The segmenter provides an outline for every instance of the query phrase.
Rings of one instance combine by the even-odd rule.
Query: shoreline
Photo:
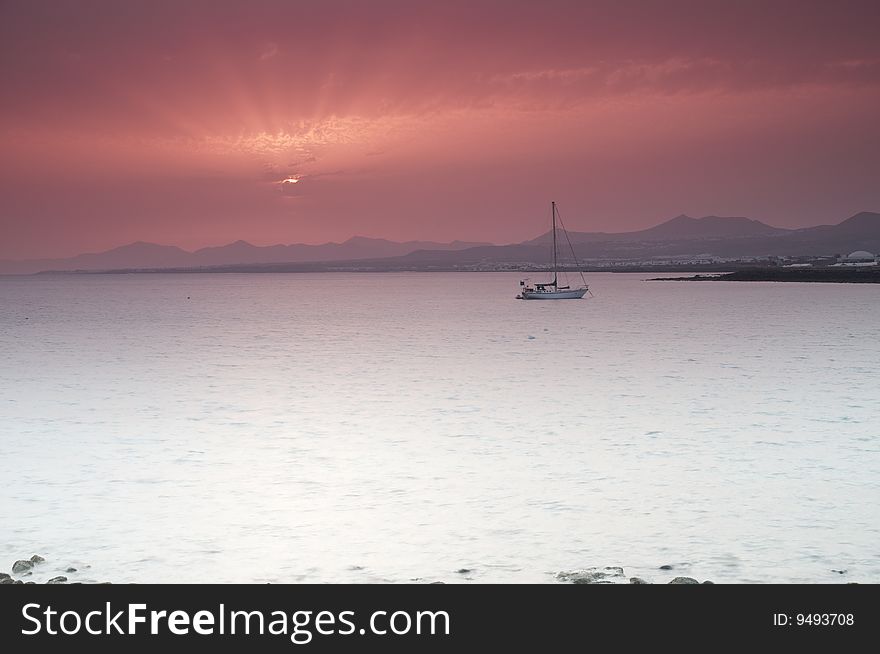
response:
[[[666,277],[652,278],[645,281],[714,281],[759,282],[807,283],[840,283],[873,284],[880,283],[880,267],[865,267],[861,268],[764,268],[748,269],[719,274],[700,274],[684,277]]]
[[[40,555],[34,554],[30,558],[15,560],[10,569],[12,573],[0,572],[0,585],[35,585],[39,583],[50,585],[62,584],[75,585],[104,585],[114,583],[109,581],[77,580],[79,569],[69,566],[65,568],[56,567],[49,573],[47,559]],[[636,585],[656,583],[640,577],[626,575],[623,566],[606,566],[604,567],[593,567],[557,572],[552,576],[557,582],[573,584],[626,584]],[[659,584],[700,584],[711,585],[716,583],[710,580],[699,581],[691,576],[676,575],[668,581],[658,581]],[[474,579],[469,575],[475,571],[469,568],[461,568],[451,573],[454,577],[468,582]],[[436,584],[445,585],[448,581],[420,578],[410,580],[410,583]],[[32,579],[34,572],[42,572],[55,575],[44,581],[39,582]],[[665,564],[656,568],[660,574],[669,574],[679,566]],[[91,574],[91,566],[87,565],[83,571]]]
[[[740,582],[716,582],[691,576],[690,563],[664,564],[656,567],[657,578],[645,579],[648,575],[640,576],[628,575],[622,566],[589,567],[557,572],[551,576],[555,582],[563,584],[586,585],[592,584],[603,585],[714,585],[718,583],[734,585]],[[83,566],[82,570],[72,567],[55,565],[42,556],[35,554],[29,558],[16,560],[10,567],[10,572],[0,572],[0,585],[35,585],[39,584],[54,585],[108,585],[116,582],[94,580],[91,565]],[[448,581],[426,578],[412,579],[409,583],[440,585],[461,581],[475,581],[470,575],[476,571],[467,567],[449,572]],[[848,570],[833,569],[829,571],[838,575],[848,575]],[[43,580],[47,575],[55,575],[45,580],[35,581],[35,577]],[[815,581],[816,584],[830,583],[827,581]],[[860,582],[847,581],[848,585]],[[485,584],[494,582],[476,582]],[[166,582],[172,584],[179,582]]]

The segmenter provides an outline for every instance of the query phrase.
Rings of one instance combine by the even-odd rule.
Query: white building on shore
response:
[[[836,266],[878,266],[878,256],[869,252],[863,250],[859,250],[842,257]]]

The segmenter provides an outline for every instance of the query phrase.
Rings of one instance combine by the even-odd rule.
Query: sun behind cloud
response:
[[[282,194],[287,197],[295,197],[300,195],[300,182],[302,179],[302,175],[291,175],[280,180],[278,187]]]

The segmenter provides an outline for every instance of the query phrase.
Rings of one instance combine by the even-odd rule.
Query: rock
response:
[[[12,570],[13,573],[19,573],[24,572],[33,568],[34,564],[31,560],[18,560],[13,563]]]
[[[445,582],[441,581],[433,581],[435,582],[430,582],[430,585],[445,585]]]
[[[462,568],[455,571],[459,574],[467,574],[473,571],[471,569],[463,568]]]
[[[14,584],[19,585],[23,585],[24,581],[23,583],[21,580],[16,580],[15,579]]]
[[[715,582],[714,582],[710,580],[706,580],[703,582],[703,585],[714,585]]]
[[[0,572],[0,580],[11,578],[9,574]]]
[[[57,576],[50,579],[45,583],[50,584],[62,584],[68,581],[68,578],[64,576]]]
[[[584,572],[579,574],[573,573],[562,581],[569,581],[574,584],[594,584],[604,580],[607,575],[601,572],[589,573],[591,572]]]
[[[662,565],[658,568],[661,570],[673,570],[674,568],[674,566],[666,564],[664,565]]]
[[[843,575],[844,573],[845,575],[848,571],[846,569],[840,570],[832,569],[831,572]]]
[[[37,583],[33,581],[28,581],[24,583],[26,584],[24,585],[34,585]]]
[[[699,584],[698,580],[688,577],[676,577],[670,581],[669,584]]]
[[[73,567],[70,567],[66,569],[67,574],[68,573],[73,573],[77,572],[77,569]]]
[[[15,582],[12,578],[8,576],[1,579],[0,580],[0,585],[7,584],[14,584]]]
[[[560,581],[578,584],[614,583],[623,582],[625,578],[623,568],[617,567],[607,567],[602,569],[594,568],[571,571],[565,571],[557,573],[556,578]]]
[[[647,584],[650,583],[638,577],[633,577],[631,578],[630,579],[630,584]]]
[[[46,561],[45,560],[44,558],[40,556],[35,554],[30,559],[30,561],[34,564],[42,563]]]

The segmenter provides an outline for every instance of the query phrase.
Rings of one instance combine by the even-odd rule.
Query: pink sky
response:
[[[193,248],[244,239],[260,244],[343,240],[355,234],[396,239],[519,241],[542,232],[550,199],[558,201],[570,230],[621,231],[646,227],[681,213],[749,216],[784,228],[835,222],[861,210],[880,210],[880,13],[875,2],[536,2],[488,1],[82,2],[18,1],[0,4],[0,258],[63,256],[144,240]]]

